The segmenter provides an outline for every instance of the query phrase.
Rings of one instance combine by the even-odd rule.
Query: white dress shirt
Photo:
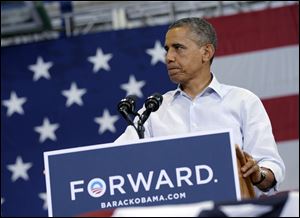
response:
[[[145,123],[145,138],[161,136],[166,136],[202,131],[217,130],[227,128],[231,128],[233,133],[233,143],[240,145],[242,149],[251,155],[258,163],[261,166],[271,169],[276,179],[277,183],[274,190],[278,189],[278,185],[283,181],[285,173],[285,167],[283,161],[278,152],[277,146],[273,136],[271,124],[269,118],[261,101],[257,96],[248,90],[219,83],[213,74],[213,79],[207,88],[193,99],[192,99],[184,92],[179,87],[175,90],[168,92],[163,95],[163,101],[158,111],[151,113],[150,117]],[[116,141],[122,141],[138,139],[138,135],[133,127],[129,126],[121,136]],[[257,194],[260,194],[258,189],[256,189]],[[139,111],[140,114],[144,108]]]

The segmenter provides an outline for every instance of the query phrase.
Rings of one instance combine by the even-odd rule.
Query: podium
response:
[[[179,136],[150,138],[121,144],[111,143],[45,152],[44,157],[47,190],[48,210],[49,216],[76,216],[91,213],[95,211],[108,211],[115,208],[126,207],[186,204],[209,200],[222,201],[239,200],[243,197],[252,197],[246,181],[239,177],[238,166],[241,162],[236,160],[236,151],[231,139],[231,130],[216,131],[187,134]]]
[[[250,179],[250,177],[244,178],[243,179],[242,174],[240,170],[242,165],[243,166],[246,162],[246,160],[244,155],[242,151],[238,145],[235,145],[236,150],[237,168],[238,168],[239,176],[240,190],[242,199],[251,199],[255,197],[255,193],[253,185]]]

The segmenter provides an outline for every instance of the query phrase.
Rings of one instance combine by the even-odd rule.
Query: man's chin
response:
[[[171,77],[170,75],[169,79],[170,77],[170,81],[176,84],[180,84],[181,82],[181,80],[176,76]]]

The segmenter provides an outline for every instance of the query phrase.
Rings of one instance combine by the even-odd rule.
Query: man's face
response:
[[[203,48],[196,43],[195,36],[190,32],[189,28],[185,27],[177,27],[168,31],[166,35],[165,41],[166,57],[166,61],[168,72],[170,78],[173,82],[182,84],[186,84],[190,81],[196,79],[201,75],[201,72],[204,66],[203,63]]]

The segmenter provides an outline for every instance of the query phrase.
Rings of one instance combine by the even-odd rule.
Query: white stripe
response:
[[[286,46],[282,47],[250,52],[231,55],[226,56],[216,57],[212,65],[212,70],[220,82],[245,88],[250,90],[263,99],[296,94],[299,94],[299,45],[294,45],[290,46]]]
[[[286,141],[278,143],[278,149],[281,156],[285,164],[286,170],[285,179],[281,185],[280,188],[281,191],[296,189],[299,190],[299,140],[293,140],[289,141]]]

